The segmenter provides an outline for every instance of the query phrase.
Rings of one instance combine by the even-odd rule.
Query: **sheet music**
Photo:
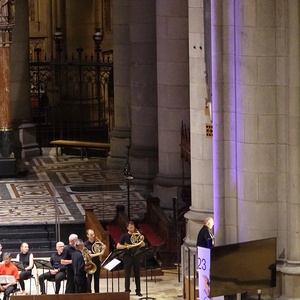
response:
[[[16,283],[16,281],[14,277],[15,276],[9,275],[0,275],[0,284],[7,284]]]
[[[121,263],[121,261],[115,258],[116,259],[114,259],[110,262],[104,266],[105,269],[109,271],[110,271],[119,264]]]

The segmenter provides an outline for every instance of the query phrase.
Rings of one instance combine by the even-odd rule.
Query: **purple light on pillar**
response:
[[[236,32],[236,27],[239,22],[239,17],[237,13],[239,10],[234,1],[230,1],[229,6],[225,5],[221,8],[217,1],[211,1],[211,44],[212,88],[212,108],[213,130],[213,196],[214,217],[215,223],[214,230],[217,237],[219,232],[221,242],[225,235],[225,226],[224,222],[225,216],[224,189],[225,176],[224,172],[225,168],[225,158],[226,160],[227,170],[231,171],[229,177],[231,182],[225,183],[230,185],[230,189],[234,189],[238,190],[237,171],[237,119],[236,121],[237,77],[240,77],[236,59],[239,45],[238,36]],[[223,54],[222,37],[227,29],[230,40],[229,47]],[[219,14],[228,16],[231,23],[228,25],[223,25],[217,17]],[[229,136],[224,137],[224,129],[229,132]],[[220,13],[220,9],[228,9],[230,11]],[[228,66],[222,66],[228,60]],[[222,59],[226,54],[229,59]],[[225,75],[224,70],[229,70]],[[230,157],[224,157],[225,153]],[[229,122],[227,125],[224,121]],[[224,74],[224,77],[219,74]]]

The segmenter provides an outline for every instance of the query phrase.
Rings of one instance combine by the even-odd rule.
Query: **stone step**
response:
[[[51,255],[55,251],[56,241],[55,225],[48,224],[46,225],[43,224],[39,225],[10,226],[0,227],[0,242],[2,245],[2,251],[11,253],[13,258],[20,250],[20,245],[24,242],[28,243],[30,250],[34,255],[34,257],[46,257]],[[76,233],[80,238],[85,239],[85,229],[84,224],[80,223],[81,224],[60,224],[60,240],[67,244],[68,244],[68,236],[72,233]]]

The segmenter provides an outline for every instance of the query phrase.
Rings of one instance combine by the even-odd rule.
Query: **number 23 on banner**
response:
[[[207,263],[205,258],[198,257],[198,269],[201,270],[206,271],[207,269]]]

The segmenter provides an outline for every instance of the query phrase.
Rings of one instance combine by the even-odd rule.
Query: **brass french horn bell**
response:
[[[83,257],[85,262],[85,266],[89,266],[90,267],[87,271],[88,274],[94,274],[96,272],[97,268],[96,264],[92,262],[92,259],[89,253],[89,250],[85,247],[84,247],[81,252],[82,252]]]
[[[104,244],[101,241],[101,240],[96,237],[91,249],[92,250],[92,254],[91,252],[90,257],[100,256],[103,255],[103,254],[105,250]]]
[[[136,231],[132,234],[130,239],[131,243],[132,244],[126,244],[127,249],[128,248],[131,248],[140,246],[143,242],[143,239],[140,237],[142,236],[140,232],[136,229]]]

